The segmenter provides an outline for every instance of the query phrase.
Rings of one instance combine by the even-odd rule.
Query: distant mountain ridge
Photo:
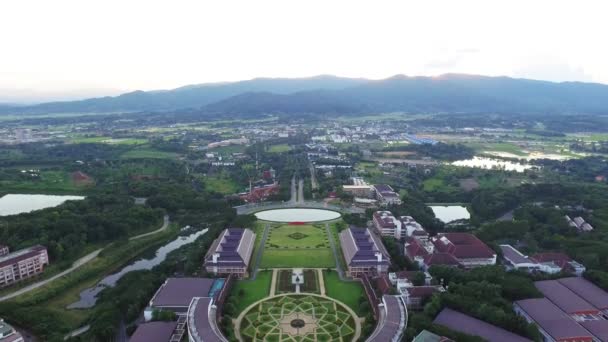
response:
[[[412,77],[400,75],[381,80],[343,78],[326,75],[308,78],[260,78],[239,82],[192,85],[164,91],[136,91],[113,97],[96,98],[79,101],[45,103],[31,106],[11,107],[0,107],[0,113],[39,114],[57,112],[67,113],[90,112],[129,112],[168,111],[196,113],[201,116],[218,115],[231,115],[254,116],[265,114],[350,114],[401,111],[407,112],[474,113],[523,113],[546,114],[608,114],[608,85],[576,82],[557,83],[545,81],[460,74],[448,74],[435,77]]]

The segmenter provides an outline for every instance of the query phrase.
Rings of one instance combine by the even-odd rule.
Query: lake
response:
[[[113,287],[119,279],[129,272],[141,270],[149,270],[163,262],[169,253],[183,246],[194,242],[197,238],[206,233],[208,229],[204,229],[187,236],[181,236],[159,248],[151,259],[141,258],[121,269],[120,271],[107,276],[98,282],[96,286],[83,290],[80,294],[80,300],[67,306],[68,309],[81,309],[90,308],[94,306],[97,300],[97,296],[101,291],[107,287]]]
[[[448,223],[452,221],[463,219],[470,219],[470,214],[467,208],[463,206],[457,206],[451,205],[449,206],[430,206],[434,213],[436,217],[444,223]]]
[[[81,200],[86,197],[80,196],[47,195],[33,194],[8,194],[0,198],[0,216],[14,215],[57,206],[69,200]]]
[[[471,159],[455,161],[452,165],[463,167],[468,167],[488,169],[499,169],[509,171],[524,172],[525,170],[535,168],[532,165],[509,161],[490,158],[476,156]]]

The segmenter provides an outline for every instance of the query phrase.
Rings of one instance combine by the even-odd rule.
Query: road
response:
[[[297,195],[296,182],[296,178],[295,174],[294,174],[291,181],[291,197],[289,203],[296,203],[297,201]]]
[[[298,204],[302,204],[305,202],[304,197],[304,180],[302,179],[300,179],[298,183],[298,198],[297,202]]]
[[[311,186],[313,190],[319,189],[318,188],[319,186],[316,178],[316,174],[314,166],[311,162],[310,164],[311,182]]]
[[[265,244],[268,237],[268,233],[270,229],[270,225],[266,223],[264,230],[261,241],[258,248],[255,261],[251,273],[252,273],[250,278],[251,280],[255,280],[257,276],[258,271],[261,261]]]
[[[340,261],[340,256],[336,248],[336,242],[334,241],[334,237],[329,228],[329,224],[325,222],[325,226],[326,234],[327,234],[334,257],[337,271],[340,279],[344,281],[345,280],[344,273]]]
[[[19,296],[41,287],[55,280],[73,272],[74,271],[92,260],[96,258],[103,249],[103,248],[94,251],[88,254],[77,260],[73,263],[71,267],[49,278],[33,284],[29,285],[7,295],[0,297],[0,302]],[[140,239],[141,238],[164,231],[168,227],[170,223],[169,216],[165,214],[163,225],[158,229],[152,232],[141,234],[130,238],[130,240]]]

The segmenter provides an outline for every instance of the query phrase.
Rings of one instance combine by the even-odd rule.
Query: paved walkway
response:
[[[95,259],[104,248],[100,248],[82,257],[74,262],[71,267],[49,278],[30,285],[24,287],[16,291],[2,297],[0,297],[0,302],[11,299],[36,289],[42,287],[55,280],[71,273],[82,266]],[[164,220],[163,226],[155,231],[138,235],[131,238],[128,240],[133,240],[143,238],[143,237],[158,233],[165,230],[168,226],[170,222],[168,215],[165,215]]]
[[[325,223],[326,234],[327,234],[329,239],[330,245],[331,248],[334,256],[336,268],[336,270],[338,273],[340,279],[344,281],[349,280],[344,277],[344,272],[341,265],[340,258],[341,257],[338,252],[336,247],[336,243],[334,240],[333,234],[331,232],[329,228],[329,224]]]
[[[276,269],[273,269],[272,277],[271,281],[271,285],[269,293],[269,297],[270,295],[271,297],[276,295],[276,286],[278,271],[280,270]]]
[[[264,247],[267,239],[268,237],[268,233],[270,229],[270,224],[265,224],[263,235],[257,250],[256,257],[253,268],[252,268],[250,280],[254,280],[256,279],[260,264],[262,259]]]
[[[320,269],[316,269],[317,271],[317,276],[319,280],[319,288],[321,296],[326,296],[326,292],[323,274],[322,271],[324,270],[319,268]]]

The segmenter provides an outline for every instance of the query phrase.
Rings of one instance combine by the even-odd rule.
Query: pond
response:
[[[67,306],[68,309],[81,309],[90,308],[94,306],[96,302],[98,294],[106,287],[113,287],[119,279],[129,272],[141,270],[149,270],[163,262],[169,253],[185,245],[192,243],[199,237],[207,232],[207,228],[187,236],[181,236],[161,247],[155,252],[154,257],[150,259],[142,258],[134,262],[123,268],[118,272],[105,277],[93,287],[83,290],[80,294],[80,300]]]
[[[437,219],[441,220],[442,222],[447,223],[457,220],[464,219],[470,219],[470,214],[465,206],[457,206],[453,205],[447,206],[437,206],[433,205],[435,206],[430,206]]]
[[[326,221],[336,219],[340,217],[340,213],[334,211],[322,209],[292,208],[287,209],[276,209],[263,211],[255,213],[255,216],[260,220],[276,222],[311,222]]]
[[[455,161],[452,165],[463,167],[468,167],[488,169],[496,169],[509,171],[524,172],[525,170],[534,168],[534,166],[529,164],[522,164],[522,163],[496,159],[492,158],[480,157],[476,156],[471,159]]]
[[[57,206],[69,200],[81,200],[86,197],[80,196],[47,195],[35,194],[8,194],[0,198],[0,216],[14,215]]]

